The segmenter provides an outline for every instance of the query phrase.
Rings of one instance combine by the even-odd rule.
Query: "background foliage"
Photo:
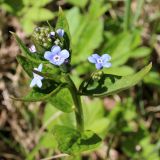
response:
[[[64,113],[56,109],[65,98],[68,100],[68,107],[70,110],[73,104],[69,97],[65,96],[65,90],[58,96],[62,100],[53,104],[58,106],[54,107],[52,102],[48,103],[28,103],[12,101],[9,97],[12,95],[19,96],[29,90],[28,85],[30,82],[28,77],[17,64],[15,57],[19,51],[18,47],[8,31],[14,31],[23,39],[27,46],[31,45],[30,37],[35,26],[37,25],[47,25],[46,20],[55,26],[59,4],[63,9],[68,19],[72,40],[72,54],[76,55],[72,60],[74,67],[72,71],[72,77],[77,85],[90,73],[94,71],[94,67],[87,62],[86,58],[95,51],[101,53],[107,53],[111,55],[113,67],[109,69],[105,69],[104,72],[110,74],[116,74],[120,76],[129,75],[140,69],[152,61],[153,65],[152,71],[147,75],[141,83],[129,90],[113,96],[105,97],[102,99],[83,97],[83,106],[85,121],[85,128],[93,131],[99,134],[104,141],[99,148],[75,157],[67,157],[62,159],[100,159],[125,160],[130,159],[137,160],[141,159],[148,160],[159,160],[160,154],[160,143],[159,138],[160,134],[159,125],[160,83],[159,66],[160,56],[160,40],[159,36],[160,30],[160,11],[160,4],[159,0],[132,0],[121,1],[91,0],[62,0],[58,1],[52,0],[23,0],[11,1],[0,0],[0,12],[1,16],[0,27],[0,66],[0,94],[0,158],[11,159],[27,159],[29,160],[46,158],[60,153],[57,149],[57,143],[55,138],[52,133],[55,125],[60,124],[71,127],[75,125],[74,116],[72,113]]]

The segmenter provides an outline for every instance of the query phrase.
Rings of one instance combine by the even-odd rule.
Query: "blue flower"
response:
[[[104,54],[101,56],[100,56],[97,54],[92,54],[92,56],[88,57],[89,62],[94,63],[97,69],[99,70],[103,68],[104,67],[108,68],[111,67],[111,63],[109,62],[111,59],[111,58],[108,54]]]
[[[33,45],[29,48],[30,52],[35,53],[36,51],[35,45]]]
[[[53,38],[55,36],[55,32],[51,31],[53,32],[49,32],[51,33],[48,35],[48,37]]]
[[[56,32],[59,36],[59,37],[63,37],[64,35],[64,30],[62,29],[57,29]]]
[[[51,48],[51,51],[46,51],[44,55],[45,56],[43,57],[51,63],[55,65],[59,66],[63,63],[64,63],[65,60],[69,57],[69,53],[66,49],[62,50],[61,49],[59,46],[55,45]]]
[[[40,89],[42,86],[42,82],[40,81],[44,78],[43,77],[35,73],[33,73],[34,78],[32,80],[30,84],[30,87],[38,86]],[[34,70],[36,70],[40,72],[42,71],[42,69],[43,65],[41,64],[37,67],[39,68],[34,68]]]

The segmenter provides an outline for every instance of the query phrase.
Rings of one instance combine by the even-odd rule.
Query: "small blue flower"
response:
[[[61,49],[59,46],[55,45],[51,48],[51,51],[46,51],[44,55],[45,60],[46,59],[51,63],[55,65],[59,66],[63,63],[64,63],[65,60],[69,57],[69,53],[66,49],[62,50]]]
[[[31,88],[35,86],[38,86],[40,89],[42,86],[42,82],[40,81],[44,78],[43,77],[35,73],[33,73],[33,77],[34,77],[31,82],[30,85]],[[42,71],[42,69],[43,65],[41,64],[37,67],[39,68],[34,68],[34,70],[36,70],[40,72]]]
[[[51,34],[48,35],[48,37],[53,38],[55,36],[55,32],[53,31],[49,33]]]
[[[62,38],[64,35],[64,30],[62,29],[57,29],[56,32],[59,36],[60,37]]]
[[[97,69],[99,70],[103,68],[104,67],[108,68],[111,67],[111,63],[109,62],[111,59],[111,58],[108,54],[104,54],[101,56],[100,56],[97,54],[92,54],[92,56],[88,57],[89,62],[94,63]]]
[[[35,53],[36,51],[35,45],[33,45],[29,48],[30,52]]]

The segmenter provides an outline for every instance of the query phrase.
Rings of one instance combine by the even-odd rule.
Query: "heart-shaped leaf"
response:
[[[58,144],[59,149],[63,152],[66,153],[71,154],[75,154],[90,150],[97,148],[99,146],[101,142],[101,138],[96,134],[91,131],[88,130],[81,133],[75,129],[64,126],[63,126],[58,125],[54,127],[54,133],[56,137]]]
[[[98,80],[94,80],[92,75],[88,80],[83,81],[80,87],[80,94],[83,95],[93,96],[98,97],[110,95],[114,94],[121,91],[129,88],[135,85],[141,80],[142,80],[145,75],[149,72],[152,66],[151,62],[149,65],[145,67],[140,71],[134,74],[126,76],[120,76],[108,74],[102,74],[99,78]]]

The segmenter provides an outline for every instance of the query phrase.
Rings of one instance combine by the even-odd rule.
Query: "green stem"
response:
[[[68,85],[68,87],[72,96],[74,102],[75,108],[75,113],[77,125],[77,129],[81,132],[84,130],[84,126],[83,113],[81,102],[80,95],[78,95],[78,92],[76,87],[74,83],[68,74],[66,74],[65,79],[67,81]]]

